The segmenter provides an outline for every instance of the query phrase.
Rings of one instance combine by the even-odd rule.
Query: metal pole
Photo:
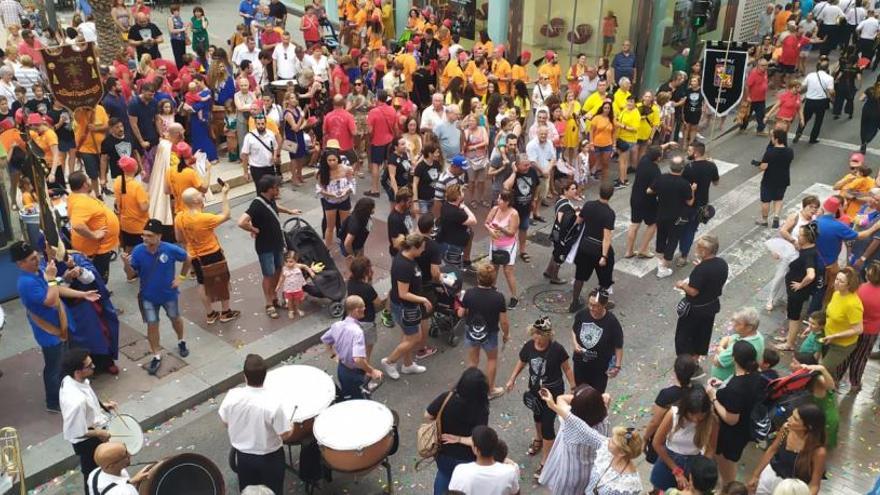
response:
[[[573,57],[573,50],[575,29],[576,23],[576,19],[578,7],[579,2],[577,0],[572,3],[574,3],[571,26],[571,31],[572,35],[569,44],[569,59],[568,64],[571,68]]]

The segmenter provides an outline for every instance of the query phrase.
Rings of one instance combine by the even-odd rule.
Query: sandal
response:
[[[265,307],[266,314],[271,318],[276,320],[279,316],[276,309],[273,304],[272,306],[271,304]]]
[[[656,257],[656,253],[649,251],[647,252],[640,252],[636,253],[637,257],[643,259],[651,259]]]
[[[524,262],[529,263],[530,263],[531,258],[529,254],[525,252],[521,252],[523,253],[520,253],[520,257]]]
[[[542,448],[542,440],[538,439],[533,439],[527,451],[527,455],[533,456],[540,452]]]
[[[636,256],[636,253],[628,253],[624,255],[625,260],[626,259],[630,259]]]
[[[540,463],[533,475],[533,479],[538,480],[540,477],[544,466],[543,462],[541,465]]]

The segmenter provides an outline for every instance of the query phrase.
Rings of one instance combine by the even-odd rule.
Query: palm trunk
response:
[[[125,46],[118,29],[111,16],[112,0],[91,0],[91,4],[93,8],[93,15],[96,25],[98,40],[97,47],[100,60],[105,64],[109,63],[125,50]]]

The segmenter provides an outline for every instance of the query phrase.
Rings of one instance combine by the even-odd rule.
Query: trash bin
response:
[[[22,231],[26,234],[26,239],[34,249],[37,249],[37,243],[41,234],[40,215],[38,210],[32,213],[20,212],[20,216],[23,227]]]

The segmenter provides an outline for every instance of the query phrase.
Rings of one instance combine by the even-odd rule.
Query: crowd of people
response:
[[[434,493],[518,493],[521,468],[507,458],[507,445],[490,426],[490,401],[525,385],[523,402],[533,415],[534,436],[527,453],[540,459],[533,479],[554,493],[634,494],[649,490],[675,494],[727,493],[820,493],[828,452],[837,445],[841,380],[856,394],[880,329],[880,180],[866,164],[865,149],[880,127],[880,85],[856,90],[869,65],[876,67],[877,14],[858,0],[771,3],[760,19],[738,120],[742,131],[754,120],[770,141],[755,165],[761,174],[759,226],[780,232],[767,246],[778,263],[765,310],[785,301],[788,330],[773,343],[760,330],[760,311],[743,307],[731,317],[732,333],[711,346],[729,269],[716,236],[699,231],[714,216],[711,195],[721,176],[700,132],[709,112],[700,89],[700,63],[690,67],[686,49],[672,59],[672,77],[658,88],[640,88],[639,66],[628,40],[613,57],[615,21],[602,28],[609,40],[595,64],[582,54],[565,72],[553,50],[543,53],[534,78],[529,51],[515,54],[483,32],[470,49],[460,44],[459,21],[414,7],[398,39],[391,1],[340,0],[340,37],[326,36],[327,17],[322,2],[307,5],[303,17],[292,21],[281,1],[240,1],[240,23],[225,47],[210,44],[208,15],[197,5],[189,18],[174,4],[165,18],[139,1],[131,8],[115,1],[111,17],[126,48],[99,66],[107,95],[93,108],[68,110],[51,94],[40,49],[60,43],[98,42],[92,8],[80,8],[67,30],[51,30],[14,0],[0,0],[7,42],[0,67],[0,141],[8,158],[14,208],[30,214],[38,207],[24,136],[41,150],[51,207],[64,215],[58,229],[65,243],[19,242],[10,251],[19,268],[18,290],[44,361],[46,408],[64,417],[64,435],[81,459],[87,494],[107,475],[122,476],[119,453],[106,447],[103,425],[115,403],[100,403],[87,383],[94,370],[117,374],[118,317],[107,286],[113,259],[119,258],[128,281],[139,284],[138,301],[152,356],[145,370],[157,375],[163,362],[158,329],[162,309],[176,331],[178,356],[189,355],[179,304],[179,284],[195,278],[207,325],[226,324],[241,316],[230,304],[230,274],[216,228],[231,219],[227,185],[222,185],[220,214],[205,211],[211,168],[224,155],[255,185],[256,196],[236,224],[255,240],[267,317],[296,319],[314,269],[287,250],[280,215],[302,214],[278,204],[282,185],[313,188],[324,212],[320,236],[348,273],[345,317],[321,337],[334,350],[342,399],[364,398],[377,381],[426,372],[425,359],[437,351],[427,341],[436,302],[432,292],[450,271],[475,273],[475,284],[465,290],[453,317],[463,320],[467,367],[454,389],[442,393],[425,408],[425,420],[439,422]],[[657,260],[657,279],[680,275],[674,286],[684,294],[677,307],[673,385],[659,390],[648,425],[610,425],[608,383],[625,367],[624,327],[613,311],[616,213],[609,200],[629,188],[631,211],[623,259]],[[250,463],[239,472],[240,487],[264,484],[279,494],[279,448],[289,429],[276,403],[260,393],[266,363],[249,355],[244,370],[248,387],[220,409],[235,445]],[[811,143],[818,142],[825,111],[852,117],[854,101],[863,100],[860,153],[852,153],[847,171],[829,197],[806,196],[797,212],[782,211],[795,155],[787,135],[796,120],[796,143],[812,118]],[[514,266],[530,262],[528,229],[542,223],[552,224],[552,254],[543,275],[551,285],[572,285],[569,311],[575,314],[571,337],[559,339],[549,316],[534,321],[508,380],[498,382],[498,355],[511,338],[511,314],[522,297]],[[391,291],[377,294],[367,243],[377,202],[384,192],[391,207],[387,220]],[[799,377],[805,397],[768,434],[760,435],[752,419],[772,390]],[[402,330],[399,344],[386,357],[373,357],[377,321]],[[766,441],[766,452],[752,473],[738,481],[737,466],[750,441]],[[634,463],[643,455],[654,465],[649,479],[641,479]],[[776,369],[782,352],[792,352],[791,374]],[[487,256],[473,249],[484,232],[489,238]],[[573,282],[559,277],[565,263],[575,265]],[[259,442],[242,441],[241,430],[260,431]],[[596,272],[597,284],[582,301],[582,289]],[[290,29],[300,30],[305,45],[293,43]],[[313,187],[302,173],[305,168],[316,168]]]

